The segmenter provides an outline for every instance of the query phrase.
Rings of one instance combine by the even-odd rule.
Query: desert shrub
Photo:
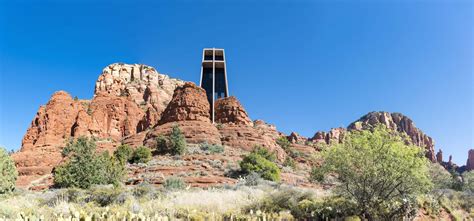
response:
[[[288,151],[291,145],[291,144],[286,137],[282,136],[282,137],[277,138],[276,142],[283,150]]]
[[[148,148],[144,146],[141,146],[134,150],[130,160],[131,163],[146,163],[151,160],[152,156],[151,150]]]
[[[343,220],[360,220],[360,218],[356,216],[352,216],[356,213],[355,207],[355,203],[343,197],[333,196],[328,196],[328,197],[312,199],[305,199],[299,202],[297,212],[298,210],[299,219],[314,220],[328,220],[326,219],[334,220],[332,219],[339,220],[344,217],[346,218]]]
[[[276,157],[275,153],[271,152],[267,149],[261,146],[257,145],[256,145],[253,150],[252,153],[256,154],[261,156],[269,161],[274,162],[276,161]]]
[[[381,125],[369,130],[348,132],[341,144],[335,144],[323,152],[324,163],[319,169],[315,170],[312,177],[322,181],[326,175],[335,174],[340,184],[337,188],[339,194],[356,203],[359,214],[369,220],[390,220],[411,215],[417,194],[428,192],[431,186],[428,170],[428,161],[424,155],[422,148],[415,146],[407,145],[399,134],[395,131],[390,130]]]
[[[220,153],[224,152],[224,147],[222,145],[216,144],[210,144],[206,142],[202,143],[199,146],[201,150],[210,152],[211,153]]]
[[[294,159],[288,156],[285,160],[283,164],[285,166],[295,169],[296,167],[296,163]]]
[[[186,141],[184,136],[180,129],[177,125],[174,125],[172,129],[171,133],[169,137],[171,145],[171,153],[174,155],[183,155],[186,151]]]
[[[468,171],[470,172],[465,172],[462,174],[463,182],[463,190],[468,191],[472,193],[474,193],[474,171]]]
[[[176,177],[171,177],[167,179],[166,179],[163,185],[165,189],[174,190],[182,189],[186,188],[186,184],[184,180],[182,178]]]
[[[185,138],[178,125],[174,125],[170,134],[166,137],[162,135],[160,135],[155,139],[156,141],[156,148],[158,152],[163,153],[170,153],[173,155],[181,155],[185,154],[186,150],[186,142]]]
[[[417,197],[418,208],[423,208],[426,214],[429,215],[434,218],[438,215],[442,207],[441,206],[437,197],[431,194],[424,194]]]
[[[280,181],[280,170],[276,164],[272,160],[276,159],[275,155],[267,150],[262,148],[257,148],[246,156],[243,159],[240,163],[241,172],[244,174],[249,174],[253,172],[258,174],[264,179],[272,181]]]
[[[454,189],[458,189],[462,187],[457,187],[458,185],[456,180],[458,176],[455,175],[449,172],[443,167],[440,164],[436,163],[431,163],[429,166],[429,175],[435,189],[447,189],[449,188]]]
[[[250,206],[248,209],[256,210],[260,210],[266,212],[276,213],[288,210],[295,218],[300,219],[304,218],[306,214],[301,208],[299,205],[302,201],[311,200],[313,197],[312,193],[289,187],[282,188],[275,191],[271,192],[267,195],[261,200],[255,204]]]
[[[127,192],[120,188],[115,188],[104,186],[95,186],[87,193],[88,195],[86,199],[85,198],[85,202],[93,202],[102,207],[104,207],[113,204],[122,204],[126,201],[128,197]]]
[[[133,150],[130,146],[126,145],[120,145],[114,152],[114,154],[115,158],[119,160],[120,162],[124,163],[128,162],[131,158],[133,151]]]
[[[13,191],[15,188],[15,183],[18,176],[18,173],[16,169],[15,164],[11,158],[6,150],[2,147],[0,147],[0,175],[1,173],[0,180],[0,194],[2,194]]]
[[[168,138],[160,134],[155,138],[156,144],[156,146],[157,152],[161,153],[165,153],[169,152],[170,146],[170,142]]]
[[[74,141],[71,141],[63,150],[63,156],[68,157],[68,161],[65,163],[56,167],[53,172],[54,178],[54,182],[57,187],[74,187],[87,189],[93,185],[100,184],[111,184],[118,185],[122,180],[124,173],[124,165],[113,157],[109,156],[108,151],[101,154],[96,154],[96,146],[94,141],[84,137],[81,137]]]
[[[157,198],[160,194],[154,186],[150,184],[146,183],[141,183],[133,188],[132,191],[133,196],[137,198],[144,198],[153,199]]]

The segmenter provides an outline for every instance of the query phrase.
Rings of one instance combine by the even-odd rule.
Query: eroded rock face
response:
[[[128,64],[116,63],[110,65],[103,69],[103,73],[99,77],[95,85],[95,96],[107,94],[119,97],[125,97],[139,106],[146,113],[140,122],[138,130],[144,130],[157,124],[163,112],[172,98],[175,88],[184,84],[184,81],[171,78],[169,76],[158,73],[153,67],[141,64]]]
[[[470,149],[468,153],[468,158],[466,164],[466,168],[464,168],[468,171],[474,170],[474,149]]]
[[[252,151],[256,146],[260,146],[265,148],[271,151],[276,153],[278,159],[282,161],[286,158],[286,154],[284,150],[276,143],[276,139],[284,135],[276,130],[275,126],[268,124],[260,120],[255,121],[253,126],[246,125],[230,124],[223,124],[219,129],[221,136],[222,143],[225,145],[241,149],[248,151]]]
[[[50,174],[54,166],[58,165],[62,159],[61,150],[70,139],[82,136],[100,138],[96,145],[101,149],[113,150],[126,137],[130,137],[157,124],[163,111],[169,102],[176,87],[185,83],[183,81],[172,79],[165,75],[159,74],[154,68],[144,65],[112,64],[105,68],[96,83],[94,96],[92,100],[82,100],[74,99],[67,93],[63,91],[56,92],[45,106],[40,107],[28,130],[23,139],[20,151],[13,156],[20,174],[18,181],[18,186],[24,186],[32,181]]]
[[[435,154],[434,149],[434,143],[433,139],[425,134],[419,129],[415,125],[411,119],[399,113],[377,112],[371,112],[349,125],[348,130],[359,130],[368,129],[372,127],[377,124],[382,124],[388,127],[387,128],[406,133],[410,138],[413,144],[421,147],[425,148],[427,158],[431,160],[432,162],[436,162]]]
[[[345,128],[333,128],[328,132],[320,131],[316,132],[314,136],[311,139],[312,142],[318,144],[316,143],[321,143],[328,144],[339,143],[343,141],[344,135],[347,131]]]
[[[210,122],[210,105],[207,99],[206,95],[205,90],[197,86],[194,83],[188,82],[182,86],[177,88],[174,93],[174,96],[165,110],[161,119],[159,123],[162,124],[179,121],[195,121]]]
[[[287,139],[290,143],[295,144],[305,144],[308,139],[302,136],[295,132],[291,132],[289,136],[287,136]]]
[[[215,103],[215,122],[225,124],[229,123],[243,125],[251,125],[253,124],[243,107],[240,103],[235,97],[231,96],[226,98],[218,99]]]
[[[443,162],[443,153],[441,149],[437,152],[436,157],[437,162]]]
[[[159,135],[168,135],[171,131],[174,125],[179,126],[188,143],[201,143],[205,142],[217,144],[221,144],[220,135],[216,127],[211,123],[210,116],[210,106],[206,96],[205,90],[197,86],[193,83],[187,82],[184,85],[177,87],[169,104],[163,113],[162,117],[157,126],[156,126],[146,135],[144,143],[148,146],[155,146],[155,138]]]

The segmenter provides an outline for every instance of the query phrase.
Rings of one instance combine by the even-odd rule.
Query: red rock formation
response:
[[[63,91],[56,92],[45,106],[40,107],[28,130],[23,139],[20,151],[13,156],[20,174],[17,184],[24,186],[32,181],[48,175],[51,171],[62,159],[61,150],[70,139],[81,136],[91,136],[102,139],[97,142],[98,148],[113,150],[124,137],[129,137],[156,124],[160,118],[161,114],[170,100],[176,86],[184,84],[179,80],[171,79],[167,76],[157,73],[153,68],[143,65],[112,64],[103,70],[103,74],[99,76],[96,85],[94,98],[90,101],[73,99],[70,95]]]
[[[441,149],[440,149],[436,155],[436,158],[437,162],[443,162],[443,153]]]
[[[434,142],[432,138],[426,135],[419,129],[415,125],[411,119],[399,113],[377,112],[371,112],[349,125],[348,130],[357,130],[368,129],[378,124],[382,124],[386,126],[390,129],[405,133],[410,137],[412,144],[422,147],[426,149],[426,154],[427,158],[436,163],[434,148]]]
[[[188,82],[182,86],[177,88],[174,93],[173,97],[171,101],[165,110],[159,124],[163,124],[171,122],[182,121],[197,121],[210,122],[210,106],[207,100],[206,94],[205,90],[197,86],[194,83]]]
[[[316,132],[312,139],[310,140],[314,143],[320,143],[331,144],[335,142],[342,142],[345,132],[346,134],[346,129],[344,128],[332,128],[328,133],[321,131]]]
[[[173,126],[175,125],[179,126],[185,137],[187,142],[192,143],[200,143],[204,142],[221,144],[220,135],[216,127],[210,122],[210,106],[206,96],[205,90],[197,86],[193,83],[187,82],[183,86],[177,87],[169,104],[163,113],[162,117],[158,125],[156,126],[146,135],[144,143],[148,146],[155,146],[155,139],[159,134],[164,135],[169,134]]]
[[[466,168],[464,168],[468,171],[474,170],[474,149],[470,149],[468,153],[468,158],[466,164]]]
[[[240,103],[235,97],[231,96],[226,98],[218,99],[215,103],[215,111],[216,115],[215,118],[215,122],[220,123],[229,123],[245,125],[254,125],[248,116],[248,115]]]
[[[288,141],[293,144],[305,144],[305,143],[308,139],[302,136],[295,132],[290,132],[292,133],[288,136],[287,137]]]

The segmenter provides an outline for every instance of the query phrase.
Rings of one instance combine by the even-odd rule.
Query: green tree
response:
[[[132,163],[146,163],[151,160],[152,156],[151,150],[148,148],[144,146],[141,146],[136,149],[135,150],[132,155],[130,161]]]
[[[406,145],[401,135],[380,125],[370,130],[349,132],[342,143],[333,145],[323,153],[324,163],[321,167],[313,170],[312,177],[322,181],[327,174],[334,174],[340,183],[337,189],[339,194],[355,202],[359,214],[369,220],[388,220],[399,219],[409,213],[413,207],[413,201],[416,194],[423,193],[429,190],[431,186],[428,171],[428,161],[420,147],[410,145]]]
[[[174,155],[183,155],[186,151],[186,146],[187,146],[185,138],[178,125],[174,125],[172,129],[171,133],[169,137],[171,148],[171,153]]]
[[[120,145],[114,152],[114,157],[122,163],[124,164],[130,160],[133,152],[133,150],[130,146],[126,145]]]
[[[274,152],[271,152],[267,149],[261,146],[257,145],[256,145],[253,150],[252,153],[262,156],[264,158],[269,161],[274,162],[276,161],[276,156]]]
[[[165,153],[169,152],[170,148],[170,142],[168,138],[160,134],[155,138],[156,144],[156,148],[159,154],[160,153]]]
[[[256,147],[251,153],[244,157],[240,164],[241,172],[247,175],[253,173],[260,175],[264,179],[272,181],[280,181],[280,170],[274,161],[277,159],[274,154],[265,149],[260,147]]]
[[[179,127],[175,124],[172,128],[171,132],[168,136],[158,135],[155,140],[156,140],[156,148],[159,153],[169,153],[173,155],[181,155],[185,154],[187,145],[186,142],[185,138]]]
[[[429,175],[435,189],[444,189],[453,188],[454,183],[453,176],[452,174],[447,171],[444,167],[437,163],[431,163],[429,166]]]
[[[474,193],[474,171],[468,171],[470,172],[465,172],[462,174],[463,180],[463,188],[465,191],[469,191],[473,193]]]
[[[14,190],[15,188],[15,183],[18,176],[18,173],[16,169],[14,161],[11,158],[6,150],[2,147],[0,147],[0,194],[3,194]]]
[[[76,140],[69,143],[63,150],[62,155],[68,158],[67,162],[54,168],[53,172],[55,185],[59,187],[75,187],[87,189],[93,185],[102,184],[113,184],[115,185],[121,182],[125,171],[124,166],[121,162],[113,157],[110,157],[107,151],[101,154],[96,153],[96,146],[94,141],[85,137],[81,137]]]

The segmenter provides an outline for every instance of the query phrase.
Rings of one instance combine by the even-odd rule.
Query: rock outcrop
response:
[[[436,157],[437,162],[443,162],[443,153],[441,149],[437,152]]]
[[[388,127],[387,128],[395,130],[399,132],[406,133],[410,139],[411,142],[415,145],[425,148],[427,158],[436,163],[434,148],[434,143],[433,139],[425,134],[419,129],[415,125],[411,119],[399,113],[377,112],[371,112],[366,115],[362,117],[358,120],[349,125],[348,130],[358,130],[369,129],[378,124],[382,124]]]
[[[215,102],[215,122],[225,124],[229,123],[243,125],[251,125],[253,124],[248,115],[238,100],[233,96],[225,98],[219,99]]]
[[[470,149],[468,153],[468,158],[466,164],[465,170],[469,171],[474,170],[474,149]]]
[[[163,115],[158,125],[153,128],[146,136],[145,144],[148,146],[155,146],[155,138],[159,135],[166,135],[170,133],[174,125],[178,125],[185,137],[187,142],[196,144],[205,142],[217,144],[221,144],[220,135],[216,127],[211,123],[210,116],[210,105],[207,99],[205,90],[197,86],[193,83],[188,82],[181,86],[176,88],[172,99],[163,113]]]
[[[92,100],[83,100],[73,99],[67,92],[61,91],[54,93],[49,101],[45,106],[41,106],[32,122],[23,139],[21,150],[13,155],[20,174],[17,184],[23,186],[38,178],[49,175],[52,170],[62,159],[61,150],[70,139],[81,136],[94,137],[100,139],[97,143],[98,147],[113,150],[124,138],[132,136],[157,124],[176,87],[185,83],[183,81],[172,79],[165,75],[159,74],[154,68],[144,65],[117,64],[110,65],[103,70],[96,83],[94,96]]]
[[[291,132],[289,136],[287,136],[287,139],[290,143],[295,144],[305,144],[308,140],[307,138],[302,136],[295,132]]]
[[[333,128],[328,132],[320,131],[316,132],[314,136],[310,139],[312,142],[317,144],[320,143],[327,144],[338,143],[342,142],[342,141],[347,130],[344,128],[340,128],[342,127],[338,128]]]

